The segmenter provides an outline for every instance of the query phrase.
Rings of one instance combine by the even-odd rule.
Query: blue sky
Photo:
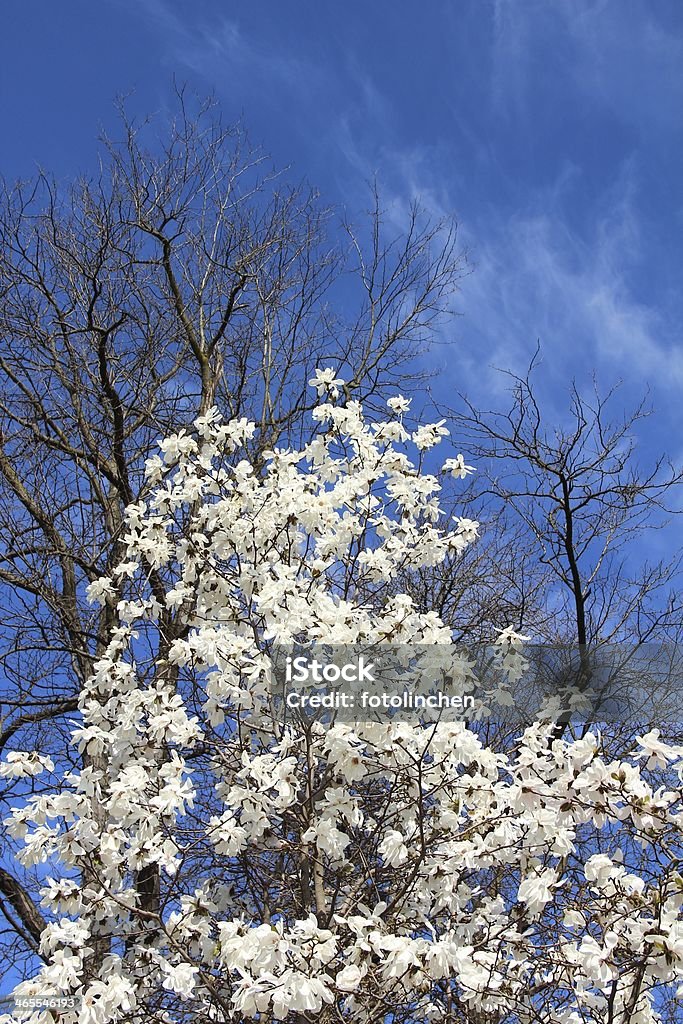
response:
[[[325,198],[356,211],[367,202],[366,181],[377,173],[391,214],[399,224],[410,199],[417,196],[435,213],[455,213],[474,268],[454,302],[461,315],[449,331],[456,349],[435,351],[433,363],[447,367],[447,382],[496,405],[501,384],[491,365],[523,370],[540,338],[544,353],[543,378],[549,402],[560,408],[562,384],[573,375],[586,381],[594,368],[605,385],[623,377],[625,402],[649,383],[658,416],[651,441],[665,438],[672,456],[681,456],[679,395],[683,382],[682,301],[679,282],[683,258],[683,7],[678,0],[433,0],[421,4],[378,0],[338,4],[317,0],[226,2],[219,0],[69,0],[65,3],[15,1],[4,5],[0,63],[2,165],[6,177],[31,174],[38,162],[61,177],[94,169],[97,131],[114,125],[113,96],[135,90],[130,106],[139,112],[164,111],[174,74],[202,93],[214,90],[229,120],[242,115],[253,137],[294,173],[318,185]]]

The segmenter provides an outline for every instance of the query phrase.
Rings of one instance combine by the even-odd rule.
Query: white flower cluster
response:
[[[45,771],[54,771],[54,763],[50,757],[36,752],[10,751],[0,762],[0,778],[7,778],[12,779],[34,777]]]
[[[368,1024],[396,1017],[418,1021],[512,1020],[556,1024],[619,1021],[652,1024],[683,979],[683,880],[675,867],[683,838],[682,751],[653,732],[641,738],[631,757],[611,758],[599,734],[558,739],[550,724],[538,723],[493,747],[462,723],[281,724],[272,713],[268,683],[269,644],[302,639],[341,644],[450,643],[450,629],[395,587],[400,573],[441,562],[477,539],[477,523],[458,518],[452,531],[441,530],[438,477],[419,471],[402,446],[412,444],[419,454],[448,435],[443,422],[418,428],[409,440],[399,420],[408,401],[398,396],[385,423],[368,424],[358,403],[324,403],[314,411],[320,434],[302,450],[269,451],[261,468],[250,464],[242,447],[255,431],[245,420],[226,423],[212,409],[188,432],[162,442],[162,459],[148,460],[149,495],[127,510],[124,558],[115,573],[90,585],[91,599],[116,606],[119,620],[83,694],[72,742],[92,760],[55,792],[25,798],[8,823],[27,865],[51,864],[42,899],[50,920],[40,947],[46,966],[17,993],[65,992],[83,995],[80,1015],[63,1013],[63,1024],[185,1019],[283,1020],[327,1012]],[[498,642],[498,664],[512,677],[521,670],[520,636],[507,629]],[[324,369],[312,381],[321,398],[338,399],[342,380]],[[37,762],[22,754],[6,762],[5,774],[32,773]],[[472,471],[459,454],[444,467],[459,478]]]

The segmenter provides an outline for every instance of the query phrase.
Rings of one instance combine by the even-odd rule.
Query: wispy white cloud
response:
[[[634,400],[649,385],[661,405],[671,407],[683,382],[683,340],[673,314],[646,301],[633,287],[647,252],[640,212],[641,200],[636,162],[625,160],[615,173],[615,181],[594,201],[601,214],[580,229],[570,218],[568,197],[582,190],[582,171],[568,161],[546,188],[534,190],[524,207],[511,210],[491,201],[472,214],[465,205],[460,225],[460,240],[470,254],[473,269],[453,301],[454,311],[462,315],[449,330],[447,339],[455,342],[448,355],[437,345],[432,356],[445,386],[481,396],[502,391],[508,385],[498,369],[524,373],[539,341],[543,352],[543,388],[561,409],[570,379],[589,382],[594,369],[606,387],[622,377]],[[375,167],[369,160],[361,139],[347,120],[340,135],[340,149],[359,176],[366,179],[379,169],[387,218],[399,230],[407,223],[410,201],[417,199],[434,219],[458,214],[458,199],[467,193],[444,147],[394,148],[388,139],[382,150],[382,167]]]
[[[639,392],[648,384],[664,405],[670,405],[683,383],[683,348],[678,325],[661,310],[637,298],[630,283],[640,261],[641,237],[633,180],[626,168],[620,183],[605,200],[604,212],[588,237],[581,237],[556,210],[542,204],[501,221],[469,226],[476,236],[474,247],[475,272],[468,280],[461,297],[465,317],[459,332],[464,349],[477,349],[478,357],[472,384],[484,391],[502,386],[493,366],[523,373],[538,341],[542,346],[546,387],[559,386],[571,379],[586,380],[594,368],[607,384],[622,376],[631,391]]]
[[[140,7],[165,37],[165,45],[168,61],[176,67],[184,67],[214,84],[222,91],[248,86],[249,95],[274,89],[299,92],[315,92],[319,77],[319,69],[315,64],[273,42],[268,42],[264,33],[257,38],[244,32],[237,19],[226,14],[219,8],[209,19],[200,17],[198,10],[191,8],[184,9],[170,0],[140,0]]]
[[[578,5],[562,0],[559,9],[563,14],[567,32],[571,35],[576,47],[573,71],[577,88],[593,101],[609,106],[611,112],[622,120],[634,122],[643,131],[659,130],[666,125],[681,127],[680,112],[683,102],[683,36],[667,28],[656,16],[664,10],[656,5],[636,0],[629,4],[628,17],[623,4],[614,2],[582,3]]]
[[[680,110],[683,105],[683,35],[667,26],[662,19],[666,8],[640,0],[631,0],[627,6],[617,0],[555,0],[551,5],[544,0],[494,0],[491,85],[492,100],[497,109],[516,116],[530,103],[530,90],[538,85],[538,67],[543,67],[546,75],[555,77],[568,95],[593,108],[603,108],[620,121],[634,125],[646,135],[667,126],[681,130]]]
[[[518,113],[525,102],[528,79],[528,60],[535,17],[512,0],[494,0],[492,28],[491,69],[491,99],[495,108],[509,112]]]
[[[317,73],[316,67],[295,54],[285,52],[262,41],[256,41],[246,36],[235,22],[223,16],[218,24],[199,29],[192,40],[192,44],[185,48],[182,55],[183,61],[197,73],[220,73],[223,86],[228,87],[238,79],[243,84],[247,79],[252,90],[286,86],[290,90],[306,90],[315,88]]]

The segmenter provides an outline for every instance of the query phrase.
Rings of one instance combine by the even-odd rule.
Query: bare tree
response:
[[[521,542],[509,535],[509,550],[517,552],[517,565],[546,570],[533,589],[534,601],[528,603],[520,593],[519,622],[536,643],[572,647],[579,652],[578,685],[591,674],[594,652],[621,644],[622,651],[617,668],[623,672],[632,652],[649,644],[676,643],[681,635],[683,608],[678,590],[681,554],[650,558],[641,553],[653,531],[663,530],[677,510],[682,473],[662,455],[647,467],[640,466],[636,448],[638,428],[649,411],[644,401],[627,413],[619,406],[616,386],[602,395],[595,382],[587,393],[572,381],[564,423],[556,424],[543,408],[534,374],[538,361],[538,351],[524,378],[508,372],[512,401],[507,412],[482,411],[464,398],[462,409],[449,411],[464,445],[481,468],[482,482],[472,500],[507,509],[508,520],[521,531]]]
[[[163,138],[147,123],[132,122],[121,108],[122,138],[104,140],[99,176],[62,188],[43,173],[34,181],[3,186],[0,200],[0,567],[3,601],[0,751],[14,748],[50,751],[62,772],[72,767],[66,738],[82,687],[113,623],[111,607],[94,614],[83,598],[86,584],[110,571],[120,558],[123,508],[143,496],[143,464],[159,437],[181,429],[216,402],[229,417],[246,416],[259,424],[254,451],[306,437],[316,395],[306,384],[316,366],[333,366],[345,379],[348,394],[373,406],[399,385],[406,392],[415,384],[409,363],[439,319],[450,313],[452,297],[467,266],[452,222],[431,222],[414,206],[402,233],[388,232],[377,191],[368,217],[357,229],[337,219],[310,188],[288,184],[238,126],[224,126],[211,102],[197,106],[179,92],[177,117]],[[8,834],[0,832],[0,904],[5,920],[0,958],[16,967],[37,953],[43,921],[38,898],[40,879],[22,869]],[[137,879],[142,909],[154,907],[158,883],[150,873]],[[159,633],[171,643],[175,627],[171,613]],[[108,943],[102,938],[93,955],[101,958]]]

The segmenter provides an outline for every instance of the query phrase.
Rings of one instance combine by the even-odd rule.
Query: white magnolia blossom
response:
[[[449,431],[444,425],[446,421],[442,420],[436,423],[421,426],[412,434],[412,440],[419,451],[428,450],[440,443],[442,438],[449,436]]]
[[[443,422],[417,428],[408,444],[395,419],[368,425],[357,402],[317,407],[318,434],[303,450],[272,450],[256,465],[243,448],[256,429],[244,420],[224,422],[215,408],[161,446],[162,457],[147,461],[149,489],[126,513],[121,564],[89,587],[90,599],[117,609],[118,620],[82,694],[72,745],[90,759],[54,790],[24,794],[8,823],[26,865],[44,873],[42,900],[49,922],[40,943],[44,965],[15,994],[78,993],[83,1008],[60,1015],[63,1024],[120,1021],[353,1021],[642,1024],[668,1019],[683,977],[683,879],[677,869],[683,835],[680,777],[683,753],[652,731],[616,760],[599,732],[576,737],[541,721],[488,742],[463,720],[427,724],[285,720],[273,711],[268,655],[274,642],[450,644],[451,632],[433,611],[421,611],[396,582],[413,569],[439,564],[476,541],[478,524],[461,517],[444,530],[438,478],[419,468],[421,454],[448,436]],[[523,672],[522,637],[508,628],[496,641],[496,664],[511,679]],[[24,753],[3,761],[2,775],[32,775],[45,761]],[[337,399],[341,380],[329,369],[317,371],[312,383],[322,397]],[[460,454],[445,464],[457,477],[471,471]],[[18,1011],[14,1017],[46,1023],[44,1012]],[[388,407],[398,417],[408,406],[398,396]]]
[[[456,457],[446,460],[443,465],[442,470],[444,472],[450,473],[451,476],[457,479],[463,479],[475,471],[474,467],[466,464],[463,454],[459,453]]]
[[[394,829],[390,829],[385,835],[378,847],[378,851],[385,863],[393,867],[403,864],[409,857],[408,849],[404,841],[403,835],[398,831]]]
[[[344,379],[335,376],[336,371],[332,368],[316,369],[314,377],[308,382],[310,386],[315,387],[319,398],[327,394],[334,399],[339,398],[339,388],[345,384]]]
[[[388,399],[387,404],[389,409],[396,413],[400,413],[407,412],[409,409],[411,404],[411,400],[401,395],[396,395]]]
[[[36,752],[11,751],[0,762],[0,778],[17,778],[34,777],[45,771],[54,771],[54,763],[50,757]]]

